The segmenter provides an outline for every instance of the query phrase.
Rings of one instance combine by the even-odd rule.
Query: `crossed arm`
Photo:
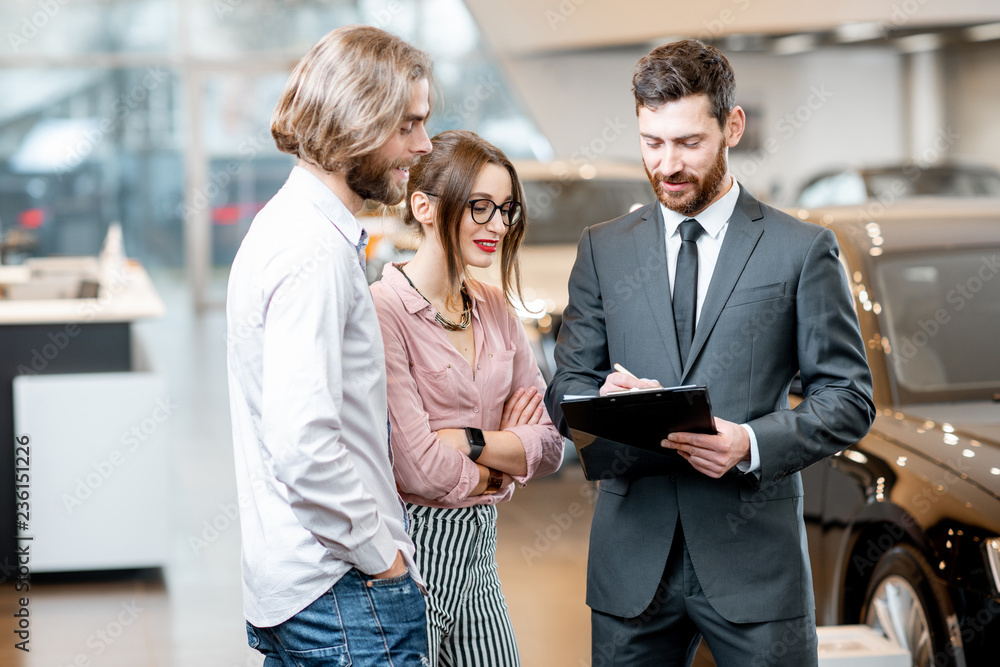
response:
[[[499,431],[484,431],[486,445],[476,462],[485,472],[488,480],[488,468],[493,468],[506,474],[505,485],[511,481],[513,476],[524,476],[528,473],[526,457],[523,444],[518,436],[506,429],[516,426],[538,424],[544,411],[541,401],[542,396],[533,386],[518,388],[505,404]],[[449,446],[467,456],[471,453],[471,447],[464,429],[441,429],[436,432],[438,439],[445,445]]]
[[[504,495],[513,481],[524,483],[528,478],[553,472],[561,464],[562,439],[550,422],[541,403],[541,379],[519,321],[513,320],[510,336],[514,350],[512,380],[517,389],[505,400],[499,430],[484,431],[486,445],[478,461],[474,462],[468,456],[470,449],[464,428],[432,428],[432,417],[411,370],[402,323],[388,309],[379,311],[385,349],[395,471],[398,486],[403,492],[448,505],[460,503],[472,496],[482,495],[487,487],[491,468],[505,474],[499,495]]]

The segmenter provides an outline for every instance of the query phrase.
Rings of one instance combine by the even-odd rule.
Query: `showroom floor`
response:
[[[0,586],[0,664],[10,667],[245,667],[261,665],[261,657],[246,646],[241,609],[238,526],[227,519],[227,510],[236,500],[225,368],[225,316],[220,308],[197,318],[192,314],[185,285],[177,273],[153,272],[154,281],[167,306],[167,317],[137,325],[135,330],[147,345],[154,367],[166,375],[171,401],[179,406],[167,424],[172,463],[168,471],[171,503],[169,532],[171,549],[166,567],[143,576],[70,578],[35,577],[30,590],[30,653],[14,649],[12,616],[18,597],[10,584]],[[575,667],[589,665],[589,614],[583,599],[592,490],[573,461],[556,476],[530,484],[500,509],[498,562],[525,667]]]

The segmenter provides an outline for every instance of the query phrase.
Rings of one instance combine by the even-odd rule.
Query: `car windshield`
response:
[[[829,174],[815,178],[803,188],[796,200],[796,205],[808,208],[835,205],[857,204],[873,199],[883,202],[890,202],[902,198],[921,196],[964,197],[1000,197],[1000,173],[992,169],[948,166],[921,168],[913,163],[894,168],[865,169],[860,172],[852,169]]]
[[[997,325],[1000,321],[1000,248],[985,248],[939,251],[932,254],[883,256],[877,266],[876,274],[890,342],[892,365],[899,389],[914,400],[941,400],[941,393],[968,391],[996,392],[1000,386],[1000,338]]]
[[[528,223],[525,243],[536,244],[552,244],[577,243],[585,227],[622,216],[638,206],[646,205],[656,198],[648,181],[622,179],[566,181],[554,180],[544,181],[523,181]]]
[[[965,197],[993,197],[1000,196],[1000,175],[992,171],[948,168],[931,168],[920,170],[915,167],[910,171],[873,171],[866,174],[867,185],[870,197],[884,200],[889,197],[905,197],[927,195]]]
[[[860,175],[853,171],[848,171],[819,178],[807,185],[802,191],[796,201],[797,205],[809,208],[840,204],[852,204],[861,203],[866,200],[867,195],[865,182]]]

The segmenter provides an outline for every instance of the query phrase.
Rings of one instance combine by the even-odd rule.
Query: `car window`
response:
[[[533,244],[552,244],[577,243],[585,227],[622,216],[637,207],[645,205],[655,200],[655,196],[648,181],[617,179],[565,180],[529,180],[523,182],[528,224],[524,243]]]
[[[892,369],[900,389],[919,401],[922,394],[981,389],[995,392],[1000,386],[1000,338],[997,334],[997,324],[1000,320],[1000,278],[996,278],[1000,248],[986,248],[940,251],[934,254],[883,256],[876,266],[876,274],[891,346]]]
[[[915,168],[911,170],[868,173],[866,176],[871,197],[887,200],[892,197],[931,196],[976,197],[985,196],[1000,196],[1000,175],[987,171],[950,168],[931,168],[922,170]]]
[[[863,203],[868,197],[864,181],[860,175],[852,171],[846,171],[820,178],[809,184],[803,189],[797,200],[796,205],[809,208],[840,204]]]

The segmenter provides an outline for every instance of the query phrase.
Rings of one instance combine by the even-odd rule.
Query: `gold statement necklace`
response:
[[[471,300],[468,294],[466,287],[463,282],[461,289],[461,293],[463,304],[463,311],[461,321],[457,323],[448,319],[435,309],[435,320],[445,329],[449,331],[464,331],[471,325]],[[401,267],[399,270],[412,288],[433,308],[433,304],[417,289],[412,281]]]

